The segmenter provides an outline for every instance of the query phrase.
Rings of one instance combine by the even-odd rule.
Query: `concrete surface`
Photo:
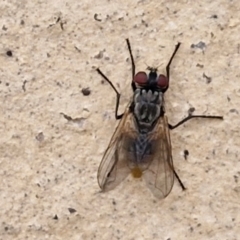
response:
[[[227,1],[222,0],[214,1],[136,1],[74,1],[40,1],[14,0],[0,2],[0,31],[1,35],[0,48],[0,133],[0,239],[161,239],[165,240],[198,239],[220,239],[229,240],[240,239],[240,149],[239,117],[240,89],[240,43],[239,39],[240,25],[240,4],[237,0]],[[117,124],[114,118],[115,94],[96,72],[94,68],[99,67],[110,78],[122,95],[120,111],[123,111],[131,96],[131,68],[125,38],[130,38],[138,72],[146,69],[146,65],[159,66],[159,71],[165,74],[165,67],[177,42],[183,43],[172,64],[170,88],[166,94],[166,105],[169,122],[173,124],[182,119],[191,107],[195,108],[195,114],[224,115],[224,121],[204,119],[192,120],[172,132],[171,136],[175,168],[187,188],[183,193],[176,180],[173,190],[165,200],[157,200],[146,187],[144,181],[129,178],[113,191],[106,193],[100,193],[96,178],[97,170],[104,152]],[[83,96],[82,88],[89,88],[91,95]],[[187,148],[189,155],[185,161],[183,153]]]

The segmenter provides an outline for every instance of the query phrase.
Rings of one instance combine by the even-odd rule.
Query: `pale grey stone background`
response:
[[[228,1],[221,0],[215,1],[156,1],[106,1],[76,0],[62,1],[6,1],[0,2],[0,103],[0,125],[1,129],[0,144],[0,239],[157,239],[170,240],[189,239],[239,239],[240,233],[240,165],[239,152],[240,138],[239,129],[240,77],[239,60],[240,4],[238,0]],[[186,116],[189,108],[195,107],[195,114],[224,115],[224,121],[214,120],[193,120],[172,132],[173,157],[176,169],[188,190],[183,192],[176,181],[173,190],[167,198],[160,201],[154,198],[142,180],[135,180],[130,177],[117,188],[109,193],[100,194],[96,179],[97,170],[103,154],[117,123],[114,118],[115,94],[96,72],[94,68],[99,67],[113,82],[122,94],[121,109],[122,111],[131,97],[131,68],[125,38],[130,38],[138,71],[146,69],[146,64],[159,67],[160,72],[165,73],[165,67],[177,42],[183,42],[172,66],[170,87],[166,95],[167,115],[171,124],[176,123]],[[84,96],[80,90],[88,87],[91,92],[89,96]],[[190,154],[185,161],[183,152],[186,148]],[[68,121],[60,112],[74,119]],[[12,56],[7,56],[6,51],[12,51]]]

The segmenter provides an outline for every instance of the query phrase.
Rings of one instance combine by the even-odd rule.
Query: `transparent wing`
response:
[[[155,196],[158,198],[165,198],[170,192],[173,186],[174,180],[174,170],[172,158],[171,148],[171,144],[169,132],[168,122],[166,116],[160,117],[152,133],[148,136],[151,143],[152,153],[152,158],[148,167],[144,172],[143,175],[147,185]]]
[[[131,124],[132,120],[132,115],[129,111],[129,106],[123,116],[115,132],[112,137],[108,147],[104,155],[99,167],[98,172],[98,183],[100,187],[103,191],[107,191],[114,188],[127,177],[131,170],[128,166],[128,156],[125,142],[129,131],[128,129]]]

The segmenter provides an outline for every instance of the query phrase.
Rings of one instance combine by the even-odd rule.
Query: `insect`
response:
[[[167,90],[169,86],[170,76],[170,66],[174,57],[178,50],[181,43],[177,44],[173,53],[166,67],[166,76],[162,74],[157,75],[157,68],[148,67],[149,73],[147,74],[141,71],[135,74],[135,64],[129,39],[126,39],[127,46],[130,54],[132,69],[132,79],[131,86],[133,91],[133,95],[124,113],[119,115],[118,110],[120,98],[120,94],[112,83],[103,73],[99,68],[95,70],[108,82],[116,94],[115,119],[121,119],[118,126],[115,131],[105,152],[99,167],[97,177],[99,186],[104,192],[113,189],[123,181],[130,173],[136,178],[143,176],[148,187],[157,198],[165,198],[170,192],[173,186],[175,176],[183,190],[186,189],[174,168],[172,157],[171,143],[169,131],[181,125],[192,118],[202,118],[223,119],[223,116],[189,115],[174,126],[169,124],[164,107],[164,94]]]

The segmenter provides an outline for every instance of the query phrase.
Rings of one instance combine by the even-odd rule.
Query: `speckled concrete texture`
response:
[[[240,4],[238,0],[196,1],[185,0],[179,1],[125,1],[90,0],[48,1],[8,0],[0,2],[0,130],[0,239],[49,239],[53,240],[64,239],[146,239],[177,240],[186,239],[235,240],[240,238],[240,120],[239,116],[240,90],[240,43],[239,39],[240,25]],[[124,110],[132,94],[130,85],[131,79],[131,65],[125,39],[130,38],[137,71],[146,70],[146,65],[159,66],[159,72],[165,73],[165,67],[178,41],[182,44],[172,64],[170,87],[166,94],[166,105],[167,115],[171,124],[175,124],[186,116],[190,108],[195,108],[194,114],[223,115],[225,120],[198,119],[192,120],[171,132],[174,166],[188,190],[182,191],[176,180],[171,194],[164,200],[156,200],[143,181],[134,179],[130,176],[115,189],[107,193],[100,193],[96,177],[100,161],[117,124],[114,118],[115,94],[107,83],[95,72],[98,66],[108,76],[122,94],[120,112]],[[188,158],[184,159],[184,149],[189,151]]]

